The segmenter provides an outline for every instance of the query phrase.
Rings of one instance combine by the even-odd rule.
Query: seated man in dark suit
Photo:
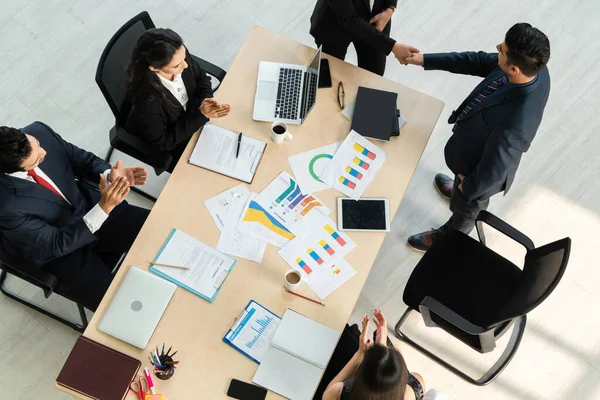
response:
[[[447,122],[453,125],[453,133],[445,147],[446,164],[455,175],[454,180],[443,174],[436,175],[434,182],[440,193],[450,201],[451,218],[440,228],[414,235],[408,238],[408,245],[417,251],[426,251],[437,235],[453,228],[468,234],[474,227],[476,217],[480,210],[486,209],[492,196],[501,192],[507,193],[513,182],[522,156],[529,148],[539,127],[550,92],[550,76],[546,65],[550,57],[550,44],[546,34],[526,23],[518,23],[509,29],[503,42],[497,46],[498,53],[479,52],[423,54],[416,53],[407,59],[408,63],[422,66],[427,70],[444,70],[455,73],[485,77],[482,81],[452,114]]]
[[[43,268],[56,276],[58,280],[57,292],[93,311],[97,308],[112,279],[111,272],[123,253],[129,249],[148,216],[148,210],[129,205],[124,200],[132,185],[144,185],[148,176],[143,167],[123,168],[120,161],[113,167],[103,160],[65,141],[44,123],[36,122],[21,129],[0,126],[0,253],[14,260]]]

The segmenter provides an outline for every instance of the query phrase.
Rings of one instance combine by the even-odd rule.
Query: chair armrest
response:
[[[0,268],[9,274],[24,280],[42,289],[46,298],[48,298],[54,291],[58,283],[57,277],[41,268],[24,263],[17,262],[14,260],[10,260],[11,264],[6,261],[6,255],[2,255],[5,260],[0,261]]]
[[[490,226],[507,236],[524,246],[529,251],[536,249],[533,241],[524,234],[489,212],[482,209],[479,213],[476,219],[476,227],[480,242],[485,245],[485,237],[483,229],[483,223],[484,223]]]
[[[224,79],[226,75],[226,71],[219,67],[192,54],[191,57],[199,64],[202,69],[210,75],[215,77],[219,82],[215,88],[213,88],[213,91],[217,91],[221,83]]]
[[[459,329],[471,335],[480,335],[489,330],[473,324],[461,316],[430,296],[426,296],[421,302],[419,306],[419,310],[427,327],[439,327],[431,318],[431,313],[433,313],[445,320]]]
[[[111,145],[124,153],[129,155],[154,168],[157,175],[159,175],[166,170],[172,161],[172,156],[167,152],[158,150],[145,141],[135,136],[130,134],[116,124],[110,131],[109,135]]]

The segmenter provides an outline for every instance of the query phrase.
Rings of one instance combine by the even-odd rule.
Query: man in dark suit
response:
[[[407,59],[408,63],[422,66],[427,70],[444,70],[455,73],[485,77],[482,81],[452,114],[447,122],[453,125],[453,134],[445,146],[445,157],[448,168],[455,174],[454,180],[442,174],[436,175],[434,182],[441,194],[450,200],[451,218],[440,228],[414,235],[408,238],[408,245],[419,251],[426,251],[433,242],[436,236],[450,229],[456,229],[468,234],[474,227],[475,219],[480,210],[486,209],[492,196],[501,192],[507,193],[513,182],[522,156],[529,148],[540,124],[550,91],[550,77],[546,65],[550,57],[550,44],[546,34],[526,23],[517,23],[508,31],[503,42],[497,46],[498,53],[472,52],[459,53],[415,54]]]
[[[124,252],[129,249],[148,215],[148,210],[129,205],[123,200],[129,192],[129,185],[144,185],[148,176],[143,167],[123,168],[120,161],[113,167],[102,159],[65,141],[49,127],[39,121],[20,129],[0,126],[0,259],[9,259],[11,263],[25,263],[45,269],[55,275],[58,281],[57,292],[91,310],[95,310],[112,280],[112,270]]]
[[[386,56],[393,52],[395,56],[401,63],[406,64],[405,58],[410,57],[412,53],[420,51],[418,49],[397,42],[389,36],[391,28],[391,18],[396,8],[397,0],[318,0],[311,17],[311,26],[310,33],[315,39],[317,46],[322,46],[324,52],[344,61],[349,44],[353,42],[358,58],[358,66],[382,76],[385,70]]]

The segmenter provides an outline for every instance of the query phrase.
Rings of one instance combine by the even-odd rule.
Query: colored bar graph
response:
[[[344,177],[341,176],[339,179],[339,182],[348,187],[351,189],[355,189],[356,188],[356,184],[353,182]]]
[[[321,203],[317,202],[319,201],[315,201],[311,203],[300,213],[303,217],[304,216],[309,212],[310,212],[312,208],[319,206],[321,206]]]
[[[370,159],[373,160],[375,160],[376,156],[374,153],[368,150],[362,146],[358,143],[355,143],[353,146],[354,149],[358,152]]]
[[[353,160],[353,163],[357,165],[363,169],[366,170],[368,170],[370,166],[369,164],[361,160],[357,157],[356,156]]]
[[[312,201],[316,199],[312,196],[310,196],[306,198],[301,202],[301,206],[305,206]]]
[[[299,195],[301,196],[296,197],[294,201],[293,201],[287,206],[291,209],[295,208],[298,204],[299,203],[307,196],[303,194]]]
[[[290,185],[276,200],[277,203],[279,203],[285,199],[296,187],[296,183],[291,178],[289,186]]]
[[[288,196],[287,201],[292,201],[301,193],[300,191],[300,187],[298,186],[296,186],[295,190]]]
[[[325,240],[320,240],[319,243],[324,250],[330,255],[334,255],[335,253],[335,251],[329,246]]]
[[[341,246],[345,246],[346,244],[345,240],[329,225],[327,223],[324,227],[324,228]]]
[[[296,262],[300,267],[306,274],[310,274],[312,271],[310,267],[300,258],[298,258],[297,257]]]
[[[320,265],[324,262],[322,258],[311,248],[310,248],[306,250],[306,251],[316,263]]]
[[[360,180],[363,176],[363,174],[352,168],[348,166],[345,170],[348,174]]]

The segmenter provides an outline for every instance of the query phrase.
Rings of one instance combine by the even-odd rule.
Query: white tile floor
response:
[[[493,50],[511,24],[528,20],[550,36],[553,56],[549,66],[554,84],[544,120],[532,147],[523,160],[515,185],[507,196],[493,199],[490,210],[530,236],[539,245],[569,235],[573,240],[572,258],[565,276],[554,294],[531,314],[520,350],[506,371],[492,385],[480,388],[467,384],[408,347],[400,346],[411,369],[424,375],[427,385],[441,390],[452,399],[600,399],[600,275],[594,249],[600,244],[599,234],[600,159],[596,154],[600,146],[600,101],[594,89],[600,81],[599,3],[594,0],[548,0],[530,1],[400,0],[393,22],[392,36],[426,51]],[[181,34],[192,52],[227,69],[254,22],[307,44],[314,44],[308,30],[314,0],[0,0],[0,125],[22,126],[34,120],[43,120],[69,140],[103,156],[108,148],[108,131],[114,120],[93,79],[98,58],[108,39],[120,25],[141,10],[148,10],[158,26],[170,27]],[[394,322],[406,308],[401,299],[404,283],[421,256],[404,246],[407,235],[442,224],[449,215],[446,204],[431,185],[434,173],[446,170],[441,150],[451,131],[445,122],[450,112],[479,80],[402,66],[390,57],[386,76],[444,100],[447,105],[428,145],[376,263],[353,314],[354,321],[373,308],[383,309]],[[68,398],[53,388],[54,380],[76,337],[76,333],[0,295],[0,355],[5,365],[0,371],[0,399]],[[441,333],[419,327],[418,317],[408,326],[425,341],[460,364],[478,370],[492,362],[495,355],[480,357]],[[504,240],[493,240],[494,248],[516,260],[523,257],[516,247]],[[13,280],[11,287],[42,302],[43,295]],[[70,307],[61,299],[52,299],[51,306],[64,310]],[[351,49],[347,60],[354,63],[357,57]],[[74,318],[77,310],[69,308]]]

